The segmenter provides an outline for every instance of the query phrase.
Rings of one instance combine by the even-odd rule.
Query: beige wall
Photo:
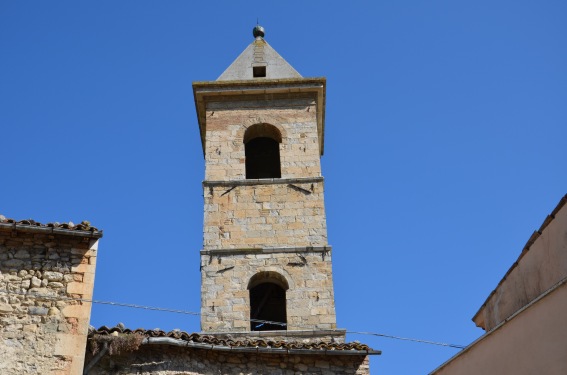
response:
[[[567,276],[567,204],[554,213],[555,218],[543,229],[532,245],[527,248],[496,289],[489,297],[483,306],[473,319],[476,324],[488,331],[528,303],[536,298],[542,293]]]
[[[495,330],[488,333],[443,366],[431,373],[437,375],[465,375],[496,374],[533,375],[562,375],[567,374],[567,284],[563,284],[555,290],[535,303]]]
[[[97,249],[97,240],[83,240],[83,237],[18,232],[10,230],[0,231],[0,291],[6,291],[10,293],[0,293],[0,373],[8,375],[35,374],[66,375],[77,375],[82,373],[91,303],[67,300],[64,298],[92,298]]]

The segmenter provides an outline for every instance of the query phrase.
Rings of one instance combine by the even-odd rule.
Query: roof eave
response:
[[[19,232],[26,232],[31,233],[46,234],[61,235],[78,237],[89,238],[94,238],[98,239],[104,236],[102,231],[93,231],[79,230],[60,228],[53,227],[47,226],[39,226],[29,225],[14,223],[0,223],[0,230],[7,230]]]
[[[234,347],[222,345],[215,345],[203,343],[199,343],[166,337],[147,337],[142,342],[143,345],[158,345],[175,346],[188,347],[198,349],[204,349],[218,351],[242,352],[253,353],[280,354],[307,355],[356,355],[360,356],[373,355],[381,355],[381,351],[369,349],[370,350],[342,350],[320,349],[296,349],[282,348],[260,347]]]
[[[479,327],[486,330],[485,326],[484,319],[479,319],[485,308],[493,296],[511,273],[518,265],[520,261],[543,232],[546,227],[554,220],[555,216],[563,206],[567,205],[567,193],[560,200],[554,209],[545,219],[538,230],[532,233],[532,234],[524,246],[518,258],[507,271],[504,276],[499,282],[494,290],[490,293],[481,306],[477,311],[471,320]]]

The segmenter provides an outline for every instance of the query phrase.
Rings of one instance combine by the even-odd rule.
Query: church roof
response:
[[[89,328],[89,339],[95,339],[95,335],[105,336],[121,334],[138,334],[144,336],[145,340],[141,344],[159,344],[191,347],[203,349],[241,351],[270,352],[287,352],[291,354],[317,354],[358,355],[381,354],[381,352],[373,350],[366,345],[357,342],[347,343],[325,342],[309,342],[287,341],[279,340],[277,341],[253,338],[249,339],[223,339],[210,335],[206,335],[195,333],[189,334],[185,332],[178,330],[167,332],[158,329],[150,330],[140,329],[132,330],[118,326],[111,328],[103,326],[98,329]]]
[[[38,232],[50,234],[58,234],[89,237],[98,238],[102,237],[102,231],[90,225],[89,221],[84,221],[78,224],[73,224],[72,222],[66,223],[60,223],[56,222],[43,224],[31,219],[23,220],[16,220],[0,215],[0,229],[7,229],[25,232]]]
[[[255,39],[221,75],[217,80],[218,81],[250,80],[259,79],[274,79],[297,78],[303,78],[300,74],[264,40],[263,34],[255,37]]]

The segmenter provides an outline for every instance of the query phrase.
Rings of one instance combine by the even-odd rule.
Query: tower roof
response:
[[[260,26],[256,26],[253,32],[255,39],[221,75],[216,81],[267,79],[302,78],[302,76],[263,39],[264,31]]]
[[[324,146],[325,102],[326,81],[325,77],[313,78],[304,78],[264,40],[264,29],[258,25],[253,30],[254,40],[221,75],[216,81],[203,81],[193,82],[193,90],[203,149],[205,153],[207,122],[207,107],[208,103],[218,102],[247,97],[257,100],[261,98],[272,101],[275,97],[290,99],[309,96],[313,98],[316,104],[317,118],[317,126],[320,155],[323,155]]]

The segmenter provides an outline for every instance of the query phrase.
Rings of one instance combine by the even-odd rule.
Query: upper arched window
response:
[[[244,134],[246,174],[246,179],[273,178],[281,178],[281,171],[279,145],[282,139],[281,134],[276,127],[268,124],[257,124],[249,127]]]
[[[249,282],[251,331],[283,330],[287,330],[286,293],[288,287],[287,283],[282,276],[273,272],[263,272],[254,276]],[[266,321],[279,323],[281,324],[269,323]]]

